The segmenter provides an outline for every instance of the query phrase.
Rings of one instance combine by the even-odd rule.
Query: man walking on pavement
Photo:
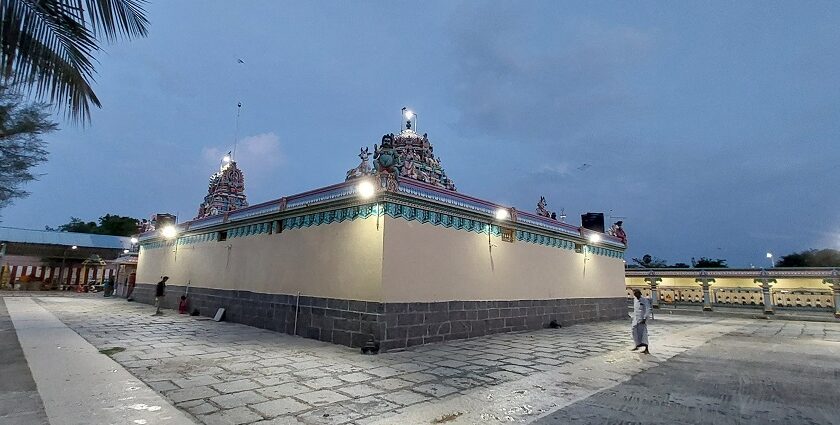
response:
[[[155,302],[156,312],[154,315],[161,315],[160,305],[161,301],[165,294],[165,285],[168,280],[168,276],[163,276],[160,282],[157,283],[156,292]]]
[[[630,351],[637,351],[639,348],[644,347],[643,354],[650,354],[648,347],[648,333],[647,331],[646,320],[649,315],[649,311],[650,307],[646,301],[642,299],[642,295],[640,290],[636,289],[633,292],[634,297],[632,319],[632,331],[635,348]]]

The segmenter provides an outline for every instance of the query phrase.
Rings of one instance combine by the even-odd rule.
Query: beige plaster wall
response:
[[[137,276],[138,283],[156,283],[162,275],[169,275],[171,285],[186,285],[189,281],[192,286],[219,289],[235,289],[266,293],[295,294],[299,291],[304,295],[358,300],[379,301],[381,297],[382,241],[382,228],[377,230],[375,217],[284,231],[278,234],[267,234],[178,246],[176,253],[173,247],[150,249],[141,248]]]
[[[498,237],[491,238],[492,252],[488,249],[488,235],[386,217],[385,222],[383,281],[384,299],[388,302],[467,300],[511,300],[592,297],[625,297],[624,264],[621,259],[588,254],[584,265],[584,255],[576,252],[519,241],[512,243],[504,242]]]

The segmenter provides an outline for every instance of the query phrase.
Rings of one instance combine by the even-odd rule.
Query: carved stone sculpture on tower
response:
[[[390,134],[383,134],[380,145],[374,145],[373,158],[373,169],[378,173],[387,173],[392,175],[396,178],[408,178],[424,182],[444,189],[456,191],[455,185],[442,168],[440,159],[434,155],[433,147],[429,141],[427,134],[420,135],[411,129],[410,125],[406,124],[405,128],[398,135]],[[347,180],[366,175],[364,170],[369,170],[366,159],[367,149],[362,149],[362,163],[359,167],[349,170],[347,174]]]
[[[536,212],[537,215],[545,217],[551,217],[551,213],[546,209],[547,205],[547,202],[543,196],[541,196],[539,201],[537,205]]]
[[[244,189],[244,175],[235,162],[226,157],[227,161],[222,164],[219,171],[213,174],[209,179],[208,192],[199,208],[197,218],[202,218],[215,215],[228,213],[248,206]]]
[[[367,158],[370,156],[368,147],[362,147],[359,156],[361,160],[360,165],[355,168],[348,170],[346,178],[346,181],[357,178],[363,177],[371,174],[372,170]]]

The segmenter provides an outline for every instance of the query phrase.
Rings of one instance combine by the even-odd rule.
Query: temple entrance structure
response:
[[[176,307],[178,297],[189,288],[189,307],[207,316],[224,306],[227,320],[356,347],[374,338],[386,350],[445,340],[545,327],[554,320],[563,325],[595,320],[617,319],[626,316],[623,255],[625,246],[619,239],[546,217],[458,193],[452,180],[447,176],[427,136],[414,132],[410,118],[399,135],[386,134],[372,151],[362,147],[359,166],[348,171],[345,182],[219,214],[211,214],[178,225],[178,234],[165,239],[159,231],[142,234],[135,299],[152,303],[154,283],[163,275],[169,276],[167,307]]]

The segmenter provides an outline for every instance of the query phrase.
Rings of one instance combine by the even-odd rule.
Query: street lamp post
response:
[[[60,289],[63,283],[65,263],[68,249],[67,248],[65,248],[63,252],[62,262],[61,265],[59,273],[58,282],[59,287]],[[78,249],[79,248],[75,245],[74,245],[69,249],[74,250]]]

